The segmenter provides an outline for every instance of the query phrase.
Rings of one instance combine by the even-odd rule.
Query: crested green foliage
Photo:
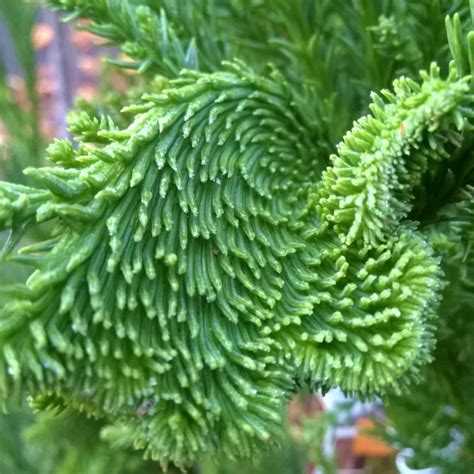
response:
[[[403,392],[432,358],[439,305],[449,277],[441,269],[454,264],[462,273],[452,279],[472,284],[471,234],[472,212],[472,160],[469,148],[472,116],[472,32],[465,36],[459,15],[446,23],[453,62],[444,74],[435,63],[418,79],[396,78],[391,89],[372,96],[371,113],[357,121],[328,160],[328,151],[334,147],[332,126],[340,99],[347,100],[341,122],[345,126],[361,108],[362,90],[337,84],[330,95],[331,81],[348,73],[350,63],[335,37],[328,34],[332,54],[305,21],[321,24],[326,12],[346,43],[356,45],[365,63],[353,75],[370,87],[387,85],[376,52],[383,58],[394,48],[416,48],[393,36],[386,18],[398,12],[381,2],[320,2],[295,2],[295,11],[285,2],[276,2],[272,15],[257,15],[249,30],[248,41],[240,43],[247,3],[257,12],[271,8],[264,2],[197,3],[193,9],[174,2],[53,1],[53,5],[93,19],[90,30],[123,46],[125,52],[136,59],[138,71],[159,74],[141,98],[124,108],[124,123],[83,110],[72,117],[70,125],[78,146],[67,140],[54,142],[48,149],[48,159],[54,166],[24,170],[36,187],[0,182],[0,228],[12,230],[1,258],[33,267],[29,280],[1,288],[6,303],[0,310],[0,398],[34,396],[38,406],[71,406],[117,423],[108,433],[122,437],[154,459],[185,466],[202,453],[219,451],[228,456],[252,456],[281,432],[286,405],[296,386],[305,383],[321,390],[336,386],[362,397]],[[419,197],[433,194],[427,184],[451,176],[451,207],[421,205]],[[31,245],[20,244],[41,223],[49,223],[49,238]],[[203,25],[208,11],[214,20],[216,43],[212,46]],[[247,52],[246,60],[220,61],[230,54]],[[413,65],[424,60],[422,44],[413,54]],[[268,35],[256,52],[259,26]],[[277,59],[272,66],[261,67],[264,55]],[[397,19],[407,31],[414,26],[401,15]],[[457,224],[442,226],[444,214]],[[310,66],[318,58],[321,73]],[[332,68],[342,58],[341,69]]]
[[[25,170],[43,186],[41,191],[4,183],[4,225],[13,227],[12,239],[36,220],[58,219],[49,241],[22,248],[17,258],[38,268],[24,285],[3,288],[12,298],[2,311],[3,360],[2,387],[4,394],[26,391],[54,393],[76,404],[92,404],[95,411],[128,416],[136,432],[136,442],[161,459],[186,460],[215,443],[240,455],[250,454],[254,442],[266,440],[276,431],[295,380],[308,378],[317,386],[341,385],[345,390],[372,393],[401,384],[428,355],[433,336],[426,321],[435,305],[439,271],[430,249],[414,230],[402,226],[397,236],[376,248],[343,245],[331,227],[325,226],[305,204],[309,190],[321,173],[312,163],[311,126],[292,104],[291,92],[278,77],[264,79],[233,63],[229,71],[208,75],[187,73],[159,94],[147,96],[133,108],[138,117],[125,131],[81,114],[74,126],[82,131],[83,145],[76,153],[67,140],[51,145],[49,157],[63,166]],[[86,146],[92,140],[105,146]]]
[[[430,75],[423,74],[423,85],[403,78],[394,83],[394,93],[386,92],[387,104],[378,96],[374,94],[371,108],[373,115],[361,119],[338,147],[338,154],[332,157],[333,166],[324,173],[322,185],[318,195],[318,210],[321,216],[333,223],[341,238],[349,243],[360,238],[367,244],[376,245],[389,237],[402,218],[406,218],[411,208],[413,193],[429,169],[431,173],[450,156],[450,152],[462,141],[461,134],[465,126],[463,111],[471,106],[473,98],[470,92],[469,77],[458,80],[454,69],[447,81],[440,80],[438,67],[433,66]]]
[[[213,72],[219,69],[222,60],[244,59],[257,73],[261,73],[269,62],[276,65],[295,90],[299,91],[306,113],[311,112],[320,131],[315,140],[323,155],[327,156],[329,148],[339,142],[343,134],[366,109],[369,92],[391,86],[392,80],[402,74],[417,75],[419,70],[428,68],[434,59],[446,73],[450,59],[444,28],[445,15],[459,12],[462,23],[470,23],[468,0],[423,0],[419,1],[361,0],[204,0],[185,2],[171,0],[46,0],[53,8],[70,13],[71,18],[86,17],[93,22],[82,26],[110,43],[119,44],[128,60],[108,59],[114,64],[136,70],[149,75],[159,74],[174,79],[182,68]],[[398,38],[387,33],[387,22],[397,31]]]

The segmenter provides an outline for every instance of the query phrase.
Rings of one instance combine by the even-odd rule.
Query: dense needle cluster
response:
[[[248,455],[279,432],[288,399],[299,382],[322,388],[336,386],[363,396],[402,389],[430,359],[434,341],[434,320],[443,285],[439,256],[410,214],[413,200],[427,174],[435,174],[461,143],[473,111],[470,77],[453,62],[447,79],[441,78],[436,64],[416,82],[402,77],[394,83],[393,92],[383,91],[386,101],[374,94],[370,115],[357,121],[328,162],[317,145],[323,132],[306,111],[301,97],[275,68],[260,74],[240,61],[223,63],[218,72],[185,71],[125,111],[135,117],[127,128],[121,129],[109,118],[95,119],[84,112],[75,118],[74,129],[81,144],[75,149],[67,139],[50,145],[47,157],[55,166],[25,170],[38,188],[0,182],[0,226],[12,232],[1,256],[36,268],[27,282],[2,289],[9,301],[0,311],[0,397],[28,393],[115,419],[126,425],[138,447],[144,447],[153,458],[183,465],[205,451],[220,449],[230,455]],[[51,220],[50,239],[12,251],[33,226]]]

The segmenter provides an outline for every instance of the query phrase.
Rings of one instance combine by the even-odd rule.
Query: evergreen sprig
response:
[[[453,148],[462,141],[461,137],[473,103],[469,75],[459,80],[453,67],[447,81],[440,79],[438,66],[433,65],[429,74],[422,74],[423,81],[421,85],[412,80],[403,78],[394,82],[394,92],[381,91],[386,96],[387,104],[380,96],[373,94],[371,107],[372,115],[361,119],[338,147],[338,154],[332,157],[333,166],[324,173],[322,186],[318,194],[318,210],[320,215],[334,223],[343,240],[350,242],[361,237],[367,244],[376,245],[385,240],[409,213],[414,190],[421,184],[422,178],[428,171],[432,172],[440,163],[449,158]]]
[[[145,2],[65,0],[52,3],[95,20],[88,29],[114,42],[128,44],[142,71],[149,70],[167,77],[124,111],[130,119],[126,127],[83,110],[70,119],[79,147],[67,140],[53,142],[47,153],[53,166],[25,170],[37,187],[0,182],[0,228],[12,230],[0,257],[32,266],[34,270],[27,282],[1,288],[7,303],[0,311],[0,397],[9,398],[27,393],[35,396],[37,406],[70,406],[117,421],[118,429],[154,459],[184,466],[201,453],[219,450],[230,456],[249,456],[280,432],[286,404],[296,385],[304,382],[322,390],[337,385],[362,397],[390,392],[401,393],[432,357],[437,310],[446,284],[441,268],[446,258],[461,264],[461,281],[471,285],[471,233],[471,154],[466,149],[472,130],[472,31],[464,35],[460,16],[447,23],[452,62],[446,77],[434,63],[418,82],[405,78],[396,79],[392,89],[372,96],[371,114],[357,121],[329,160],[326,153],[332,147],[329,117],[338,101],[319,100],[318,93],[327,90],[335,56],[328,55],[320,77],[309,65],[322,50],[318,39],[292,21],[287,2],[276,2],[273,14],[259,20],[268,41],[263,41],[262,50],[290,56],[303,72],[299,86],[295,74],[278,63],[265,69],[236,61],[220,63],[221,55],[207,46],[202,24],[206,5],[214,5],[215,21],[248,2],[197,4],[184,10],[177,2]],[[369,19],[379,19],[380,3],[366,1],[368,9],[345,1],[334,21],[351,33],[343,41],[362,45],[366,83],[385,84],[373,47]],[[430,194],[427,181],[456,174],[449,195],[461,194],[461,202],[445,209],[456,225],[444,227],[441,209],[415,206],[416,197]],[[51,225],[49,239],[14,250],[24,235],[45,221]],[[238,44],[239,32],[229,24],[229,37],[217,34],[223,45]],[[298,1],[299,12],[316,13],[315,2]],[[379,28],[379,40],[390,48],[409,47],[397,40],[389,44]],[[359,15],[359,27],[351,29],[349,11]],[[361,96],[347,94],[351,110]],[[201,60],[193,48],[216,61]],[[171,27],[165,17],[184,24]],[[304,25],[305,15],[295,17]]]

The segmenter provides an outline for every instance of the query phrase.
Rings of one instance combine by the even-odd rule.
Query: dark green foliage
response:
[[[434,363],[425,369],[423,383],[412,386],[409,396],[390,397],[387,409],[397,431],[387,438],[393,442],[413,448],[416,453],[415,460],[421,466],[436,465],[446,474],[455,472],[468,473],[474,464],[474,407],[472,403],[474,396],[474,344],[473,340],[474,330],[474,247],[474,188],[471,186],[455,195],[456,202],[448,205],[439,210],[437,222],[426,227],[426,231],[435,248],[443,257],[443,269],[449,282],[440,309],[441,317],[437,334],[438,340]]]

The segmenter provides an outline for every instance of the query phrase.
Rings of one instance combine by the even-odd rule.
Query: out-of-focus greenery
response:
[[[6,67],[0,56],[0,100],[1,120],[7,136],[5,140],[0,140],[0,177],[25,183],[26,179],[22,172],[25,167],[39,165],[44,155],[45,142],[40,130],[39,100],[36,89],[37,81],[35,51],[31,38],[36,16],[37,6],[33,3],[22,0],[1,0],[0,5],[0,18],[4,23],[12,42],[15,55],[20,67],[25,90],[25,96],[22,104],[15,98],[9,86]]]
[[[39,98],[37,92],[36,51],[31,39],[38,6],[34,3],[24,0],[1,0],[0,5],[0,19],[3,23],[11,40],[16,59],[21,70],[21,77],[17,76],[20,85],[24,86],[24,91],[17,91],[17,96],[13,93],[4,59],[0,54],[0,132],[4,136],[0,136],[0,179],[12,180],[19,183],[28,184],[28,179],[23,173],[23,169],[29,166],[37,166],[42,162],[45,150],[45,139],[41,136]],[[0,274],[0,286],[12,283],[25,278],[29,274],[29,270],[22,265],[8,261]],[[0,232],[0,247],[9,235]],[[0,306],[2,303],[2,294],[0,290]]]
[[[111,432],[103,421],[90,418],[69,408],[59,413],[49,410],[35,416],[26,405],[22,407],[10,408],[8,413],[0,413],[0,473],[12,474],[158,474],[162,471],[156,462],[143,460],[141,453],[128,444],[129,437],[120,435],[115,426]],[[288,433],[279,447],[270,449],[257,458],[243,461],[233,461],[226,459],[203,458],[198,465],[189,467],[189,472],[198,474],[302,474],[308,458],[317,460],[310,452],[306,453],[309,445],[314,452],[316,443],[321,441],[327,426],[317,418],[313,421],[306,420],[303,434],[306,444],[297,442]],[[172,466],[168,466],[168,474],[179,473]]]
[[[274,448],[264,453],[255,459],[236,461],[231,461],[224,459],[214,460],[209,458],[203,459],[199,464],[201,474],[265,474],[269,473],[280,474],[299,474],[303,473],[307,462],[307,453],[304,445],[298,444],[288,433],[283,438],[278,448]]]
[[[325,448],[328,442],[327,438],[331,430],[336,424],[336,413],[331,411],[317,413],[317,416],[310,417],[306,417],[303,421],[302,433],[304,442],[308,452],[308,456],[311,461],[322,470],[323,474],[336,474],[337,470],[337,459],[334,454],[334,449],[329,450],[333,452],[326,452]],[[333,440],[329,439],[329,443],[333,443]]]
[[[106,472],[111,474],[150,473],[159,473],[159,468],[156,463],[144,461],[141,455],[131,449],[113,448],[99,437],[104,423],[68,409],[59,414],[51,411],[45,412],[35,417],[27,407],[13,409],[7,414],[0,414],[0,472],[11,474],[101,474]]]
[[[423,381],[412,387],[409,394],[390,398],[386,407],[389,416],[392,421],[392,430],[386,431],[386,438],[396,446],[412,448],[415,452],[413,463],[419,467],[436,466],[445,474],[471,474],[474,469],[474,257],[474,193],[472,187],[457,196],[458,203],[446,207],[435,224],[428,225],[425,231],[434,233],[442,226],[445,237],[436,241],[435,246],[443,256],[443,269],[449,282],[445,290],[440,312],[441,316],[438,331],[438,340],[434,362],[426,368]],[[474,161],[471,161],[470,173],[474,170]]]

